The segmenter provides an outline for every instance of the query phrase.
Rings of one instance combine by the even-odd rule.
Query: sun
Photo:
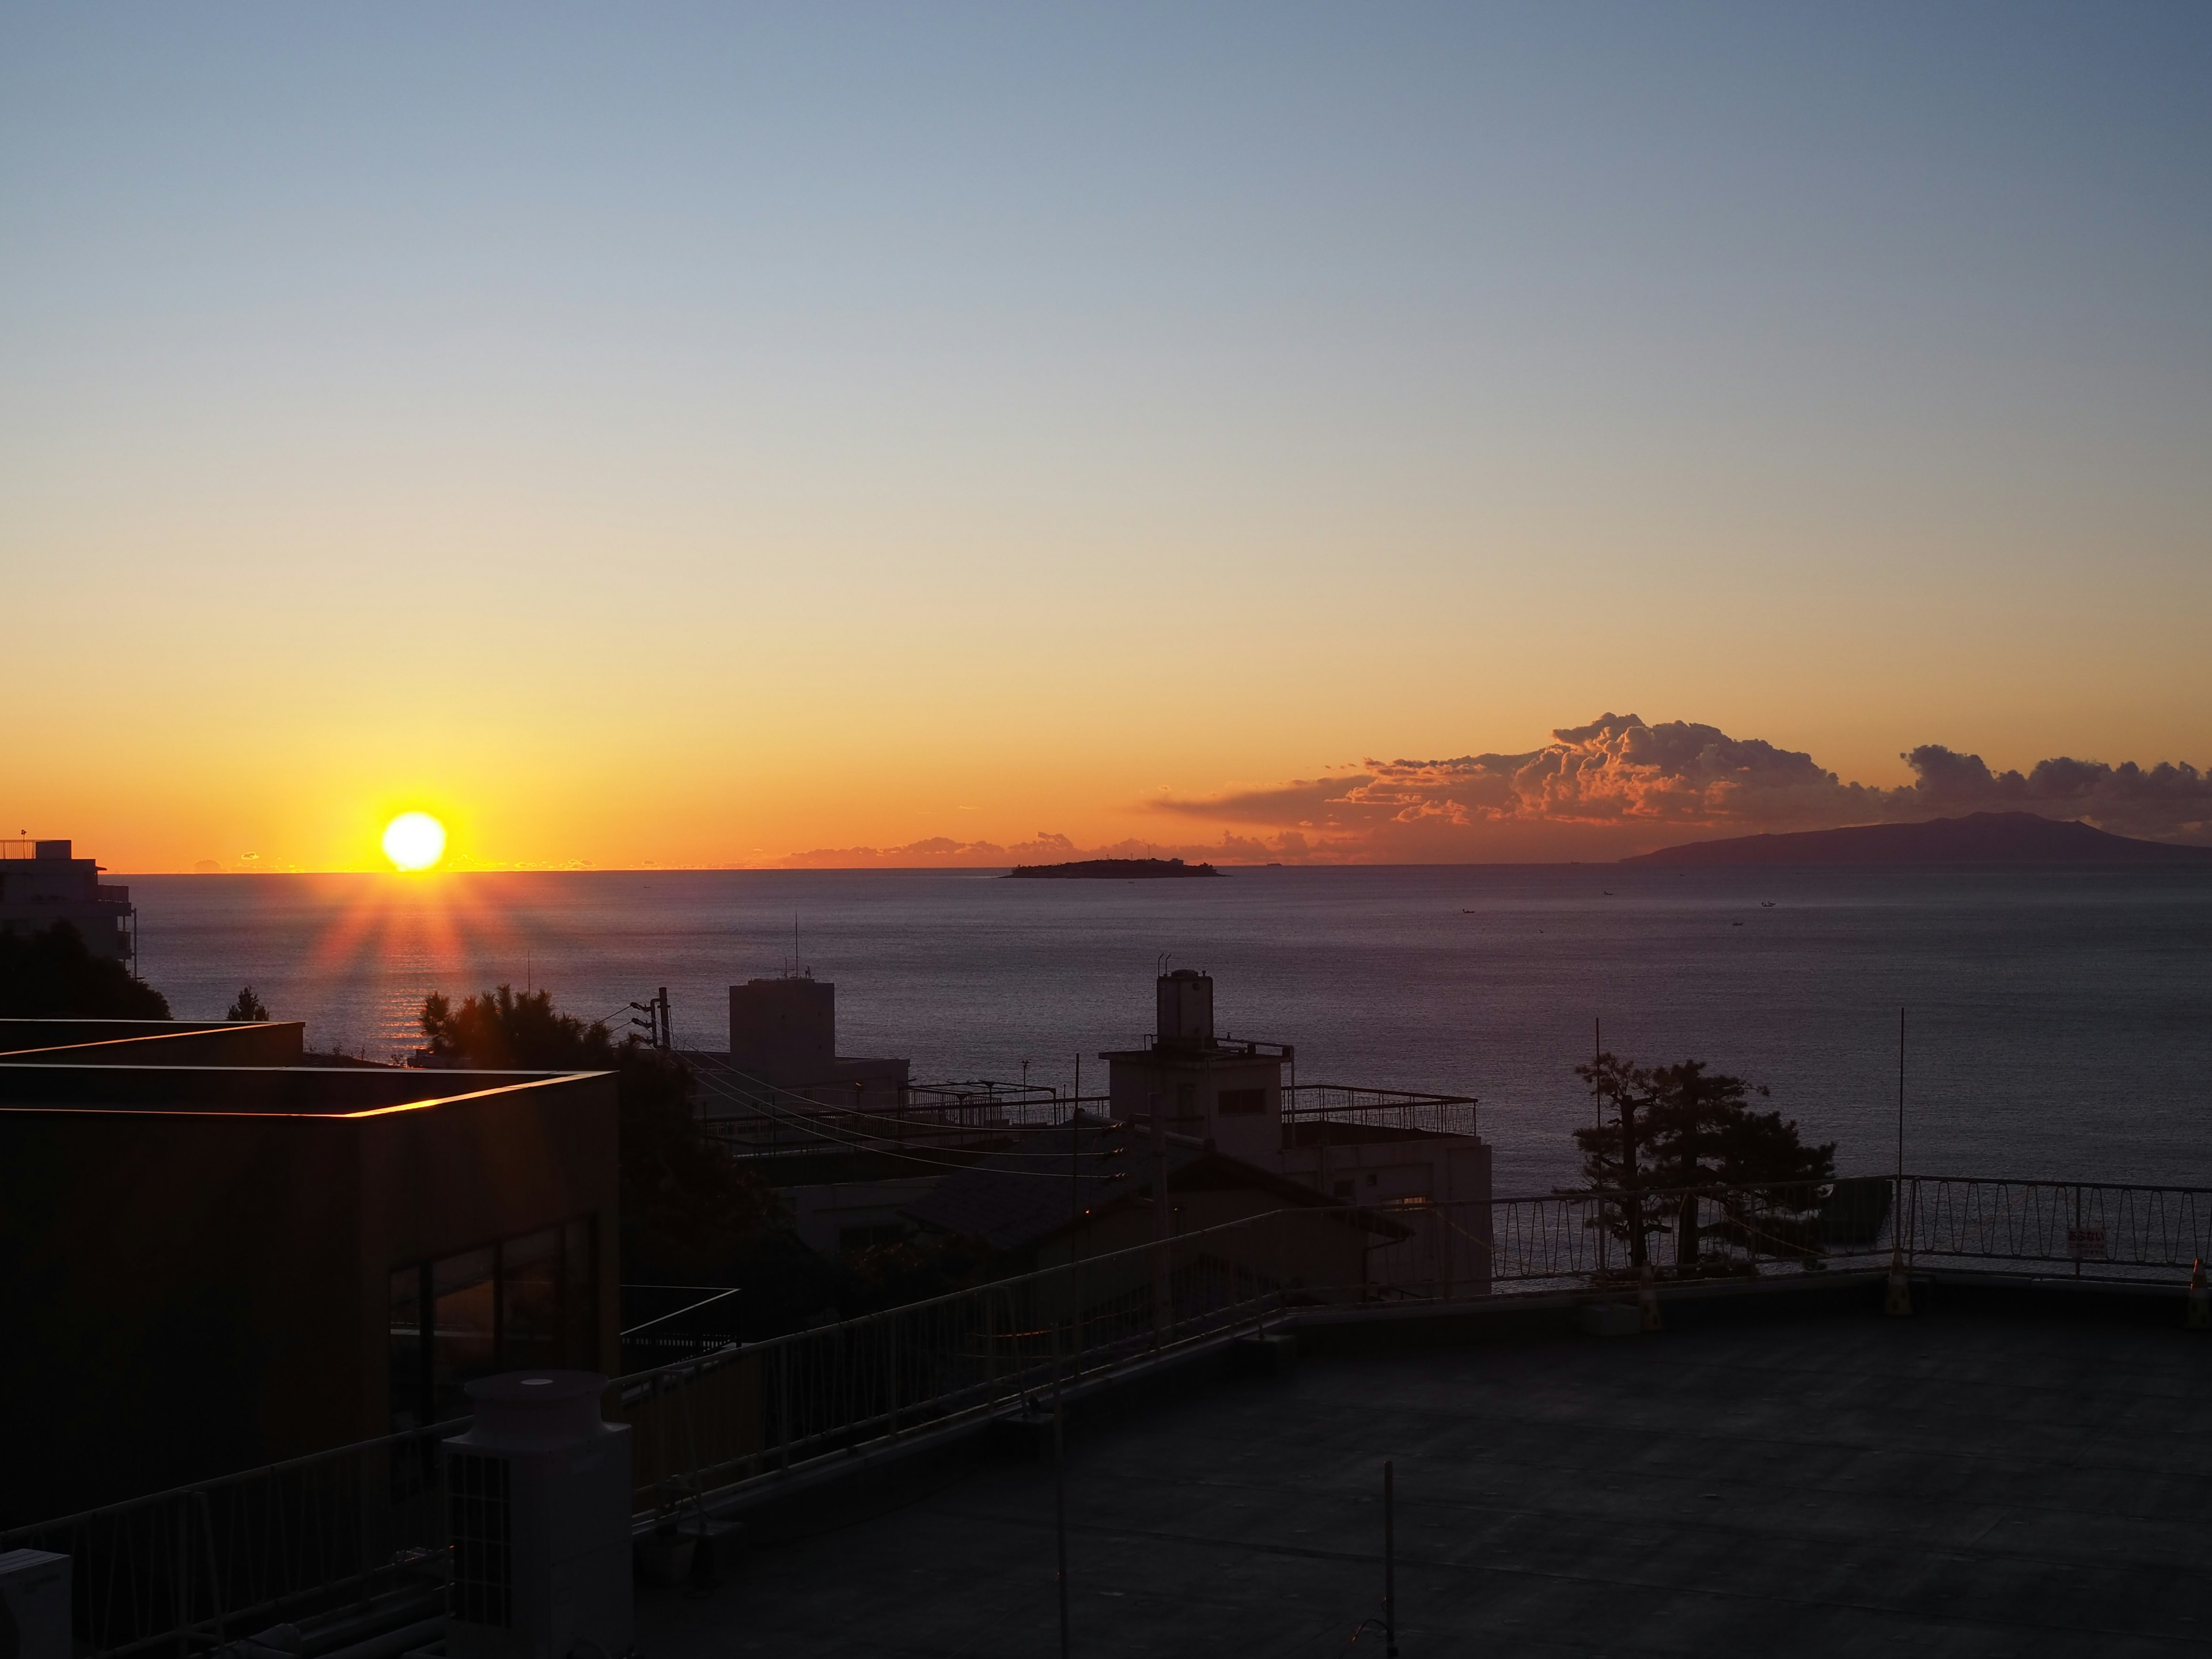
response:
[[[422,871],[435,866],[443,855],[447,840],[445,828],[435,817],[421,811],[410,811],[395,817],[384,830],[381,839],[382,850],[398,869],[404,872]]]

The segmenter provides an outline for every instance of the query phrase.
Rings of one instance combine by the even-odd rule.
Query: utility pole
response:
[[[1163,1093],[1154,1091],[1150,1097],[1154,1247],[1152,1261],[1154,1347],[1160,1347],[1167,1338],[1169,1322],[1170,1249],[1172,1224],[1168,1185],[1167,1146]]]
[[[1602,1058],[1601,1016],[1593,1015],[1593,1042],[1592,1086],[1595,1129],[1601,1134],[1603,1128],[1603,1103],[1602,1073],[1599,1066]],[[1597,1264],[1601,1276],[1607,1270],[1607,1233],[1605,1201],[1601,1197],[1598,1200]],[[1601,1163],[1598,1178],[1601,1181]]]
[[[1054,1469],[1060,1644],[1060,1659],[1069,1659],[1070,1633],[1066,1539],[1064,1425],[1060,1367],[1055,1364],[1053,1387],[1053,1452]]]
[[[1904,1187],[1905,1009],[1900,1006],[1898,1031],[1897,1109],[1896,1158],[1892,1219],[1893,1254],[1886,1300],[1886,1314],[1908,1316],[1912,1311],[1910,1288],[1905,1273],[1904,1242],[1906,1222]]]
[[[1398,1652],[1395,1638],[1394,1474],[1392,1462],[1386,1460],[1383,1468],[1383,1501],[1385,1591],[1383,1605],[1386,1643],[1386,1659],[1397,1659]]]
[[[632,1001],[627,1006],[635,1012],[628,1024],[645,1031],[650,1046],[658,1050],[669,1050],[672,1045],[670,1015],[670,1006],[667,988],[660,987],[654,996],[645,1003]]]

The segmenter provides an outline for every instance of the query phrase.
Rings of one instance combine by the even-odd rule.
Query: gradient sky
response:
[[[1382,758],[1534,751],[1553,729],[1630,711],[1808,752],[1845,781],[1894,787],[1923,743],[2025,769],[2046,757],[2212,762],[2212,8],[1897,6],[599,7],[9,5],[0,9],[0,562],[10,694],[0,817],[140,871],[257,853],[270,866],[373,867],[383,819],[410,805],[445,815],[471,862],[755,863],[812,849],[1064,834],[1085,845],[1217,833],[1147,799],[1214,799]]]

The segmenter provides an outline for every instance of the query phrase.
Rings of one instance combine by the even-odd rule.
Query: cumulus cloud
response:
[[[2167,840],[2212,841],[2212,781],[2191,766],[2161,763],[2151,769],[2054,757],[2023,773],[1994,774],[1979,757],[1930,744],[1908,752],[1917,781],[1895,790],[1845,781],[1808,755],[1688,721],[1648,724],[1634,714],[1605,714],[1587,725],[1555,730],[1552,743],[1524,754],[1367,762],[1338,775],[1203,799],[1155,800],[1152,810],[1186,818],[1305,831],[1333,860],[1380,860],[1611,857],[1690,839],[1946,816],[1981,810],[2021,810],[2084,819],[2118,833]]]
[[[1610,859],[1697,839],[1954,816],[1978,811],[2028,811],[2149,839],[2212,843],[2212,779],[2191,765],[2046,759],[2027,771],[1993,772],[1978,756],[1926,744],[1903,755],[1916,779],[1895,789],[1846,781],[1808,755],[1689,721],[1647,723],[1636,715],[1607,714],[1586,725],[1557,729],[1551,742],[1528,753],[1366,762],[1326,775],[1197,799],[1148,800],[1144,809],[1170,820],[1219,829],[1218,841],[1165,839],[1086,847],[1052,831],[1009,845],[938,837],[889,848],[821,848],[783,859],[785,867],[994,867],[1104,857],[1177,857],[1219,864],[1516,861]]]
[[[2131,761],[2115,765],[2057,757],[2040,762],[2025,775],[2014,769],[1993,774],[1979,757],[1929,744],[1904,755],[1918,776],[1911,788],[1893,792],[1893,801],[1909,809],[1903,816],[1954,816],[1962,811],[2026,810],[2050,817],[2083,819],[2115,833],[2161,840],[2212,842],[2212,779],[2191,765],[2161,763],[2146,769]]]

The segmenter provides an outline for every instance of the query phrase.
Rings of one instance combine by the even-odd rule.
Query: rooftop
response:
[[[1090,1425],[1072,1437],[1067,1476],[1073,1648],[1086,1655],[1188,1652],[1337,1656],[1382,1602],[1382,1462],[1394,1461],[1400,1646],[1407,1655],[2161,1654],[2212,1640],[2212,1589],[2198,1570],[2212,1542],[2212,1448],[2196,1428],[2212,1334],[2179,1329],[2175,1304],[1960,1288],[1946,1279],[1930,1312],[1885,1320],[1877,1291],[1817,1314],[1742,1298],[1699,1312],[1670,1302],[1666,1333],[1614,1340],[1542,1330],[1433,1351],[1307,1355],[1287,1376],[1194,1389],[1175,1403]],[[670,1659],[745,1653],[1033,1655],[1057,1650],[1053,1474],[1049,1463],[986,1463],[919,1501],[830,1534],[757,1552],[737,1583],[710,1595],[641,1589],[639,1650]],[[1348,1651],[1382,1651],[1373,1632]]]

